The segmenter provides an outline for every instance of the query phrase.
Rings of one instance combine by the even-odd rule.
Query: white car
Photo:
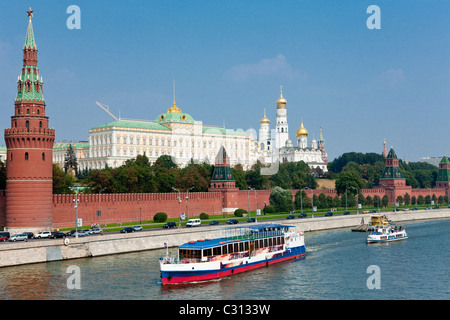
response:
[[[91,229],[89,232],[90,235],[95,234],[101,234],[103,232],[102,229],[98,228],[93,228],[95,229]]]
[[[133,226],[132,228],[136,231],[140,231],[143,230],[142,226]]]
[[[28,240],[28,235],[26,234],[16,234],[12,236],[7,240],[10,241],[14,241],[12,242],[19,241],[23,241],[27,242]]]
[[[34,235],[33,238],[39,238],[37,239],[44,238],[50,238],[51,236],[51,232],[49,231],[44,231],[42,232]]]
[[[193,227],[200,226],[201,224],[201,220],[199,219],[191,219],[186,223],[186,227]]]

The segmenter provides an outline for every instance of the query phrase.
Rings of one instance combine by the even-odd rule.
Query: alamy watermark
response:
[[[71,274],[68,278],[66,283],[68,289],[73,290],[71,289],[76,289],[80,290],[81,288],[81,271],[79,266],[75,265],[71,265],[67,268],[66,273]]]
[[[367,274],[371,274],[367,279],[366,284],[367,288],[371,290],[376,289],[381,289],[381,270],[379,266],[375,265],[371,265],[367,268],[366,272]]]

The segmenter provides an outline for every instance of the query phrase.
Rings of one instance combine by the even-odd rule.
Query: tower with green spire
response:
[[[224,212],[233,212],[238,207],[237,205],[239,200],[238,195],[238,188],[236,188],[230,165],[230,160],[224,147],[222,145],[215,159],[215,164],[208,192],[222,192],[223,203],[222,205]]]
[[[17,92],[14,104],[14,114],[11,118],[11,127],[6,129],[4,133],[7,150],[6,214],[5,223],[8,231],[18,233],[25,231],[35,232],[45,230],[51,230],[52,224],[53,193],[52,186],[52,150],[55,137],[55,129],[49,129],[49,120],[46,114],[46,106],[43,95],[43,81],[37,65],[37,46],[35,41],[32,23],[33,10],[27,11],[29,20],[23,52],[23,65],[17,81]]]
[[[450,188],[450,161],[445,154],[439,164],[439,169],[436,182],[436,187]]]

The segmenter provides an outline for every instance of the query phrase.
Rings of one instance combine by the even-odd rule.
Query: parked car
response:
[[[142,231],[143,229],[143,227],[141,226],[133,226],[132,228],[136,231]]]
[[[193,227],[200,226],[201,224],[201,220],[199,219],[189,219],[187,223],[186,222],[186,227]]]
[[[289,215],[285,218],[288,219],[295,219],[295,216],[293,215]]]
[[[28,237],[28,239],[29,239],[33,238],[34,234],[31,232],[24,232],[24,235],[25,233]]]
[[[71,230],[67,232],[66,235],[67,236],[71,236],[77,231],[75,230]]]
[[[246,221],[249,223],[253,223],[256,222],[256,219],[254,218],[250,218]]]
[[[131,233],[136,231],[134,229],[130,227],[127,227],[125,228],[121,230],[120,229],[120,233]]]
[[[78,234],[78,237],[82,237],[90,235],[89,234],[89,229],[80,229],[82,230],[78,230],[78,232],[73,233],[72,237],[73,235],[75,238]]]
[[[325,216],[326,217],[333,216],[333,212],[330,211],[326,213]]]
[[[234,219],[229,219],[225,222],[228,224],[237,224],[240,222],[238,220]]]
[[[8,238],[7,239],[10,237],[10,233],[8,232],[0,232],[0,236],[4,236]]]
[[[167,229],[172,228],[176,228],[176,223],[174,222],[168,222],[162,227]]]
[[[42,232],[34,235],[33,238],[37,239],[44,238],[50,238],[51,234],[51,232],[49,231],[44,231]]]
[[[52,232],[51,236],[49,237],[53,239],[60,238],[65,238],[67,235],[65,233],[59,232]]]
[[[95,234],[99,234],[103,233],[102,229],[98,228],[93,228],[95,229],[91,229],[89,232],[90,235]]]
[[[8,237],[3,235],[0,235],[0,241],[7,241],[8,239]]]
[[[301,213],[297,216],[300,218],[304,218],[307,217],[307,214],[305,213]]]
[[[12,242],[19,241],[23,241],[27,242],[28,240],[28,235],[26,234],[15,234],[9,238],[8,241],[14,241]]]
[[[218,225],[220,222],[218,220],[214,220],[210,222],[209,225]]]

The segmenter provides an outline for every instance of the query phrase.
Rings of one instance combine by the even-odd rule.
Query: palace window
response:
[[[25,159],[26,161],[29,160],[29,156],[28,152],[25,152]]]

